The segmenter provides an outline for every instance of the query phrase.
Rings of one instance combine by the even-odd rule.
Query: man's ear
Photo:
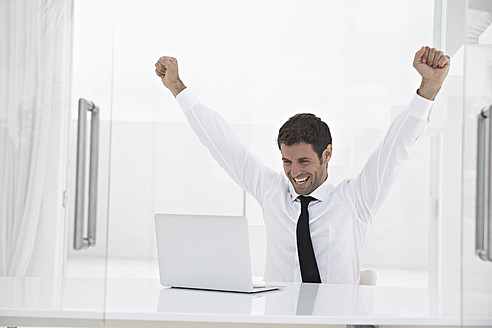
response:
[[[328,163],[331,158],[332,154],[332,146],[333,145],[329,144],[324,151],[322,155],[325,163]]]

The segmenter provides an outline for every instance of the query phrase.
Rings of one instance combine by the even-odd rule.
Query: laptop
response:
[[[186,215],[177,214],[155,214],[155,224],[160,282],[163,286],[168,286],[176,288],[198,289],[244,293],[255,293],[279,289],[279,286],[254,286],[252,280],[251,263],[249,245],[248,226],[246,217],[231,216]]]

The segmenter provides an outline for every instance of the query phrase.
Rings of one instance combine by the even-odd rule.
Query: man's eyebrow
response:
[[[309,161],[312,159],[308,157],[302,157],[295,160],[300,161]],[[287,158],[283,157],[282,157],[283,162],[284,161],[288,161],[290,162],[293,161]]]

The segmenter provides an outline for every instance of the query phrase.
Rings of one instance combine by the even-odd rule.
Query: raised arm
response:
[[[359,175],[353,180],[349,180],[349,192],[353,193],[353,198],[360,217],[365,221],[371,221],[374,215],[386,198],[403,162],[409,158],[412,147],[415,142],[425,131],[431,106],[449,71],[450,63],[449,57],[445,55],[440,51],[423,46],[415,55],[413,65],[422,78],[421,85],[413,99],[404,111],[395,118],[377,149],[373,152]]]
[[[234,180],[244,189],[255,197],[260,203],[275,180],[279,178],[278,174],[262,164],[260,160],[251,154],[235,135],[228,125],[218,113],[202,104],[186,87],[179,77],[177,59],[170,57],[161,57],[155,65],[156,74],[160,77],[164,86],[170,90],[180,105],[187,119],[190,126],[201,142],[209,151],[212,156],[228,174]]]

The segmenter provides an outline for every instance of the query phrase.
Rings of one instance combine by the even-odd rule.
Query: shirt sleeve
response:
[[[348,189],[352,194],[350,198],[354,199],[354,204],[361,219],[366,222],[371,222],[372,218],[389,194],[392,185],[403,162],[409,158],[412,146],[425,131],[433,102],[419,96],[415,95],[405,110],[396,117],[377,149],[372,153],[362,170],[355,179],[348,182],[353,187]]]
[[[209,151],[212,156],[227,173],[230,177],[255,198],[262,206],[262,200],[268,191],[268,187],[273,185],[279,174],[275,172],[261,163],[258,158],[251,154],[235,135],[228,125],[219,114],[201,103],[192,93],[187,87],[186,89],[179,93],[176,99],[186,116],[190,126],[198,137],[200,141]]]

